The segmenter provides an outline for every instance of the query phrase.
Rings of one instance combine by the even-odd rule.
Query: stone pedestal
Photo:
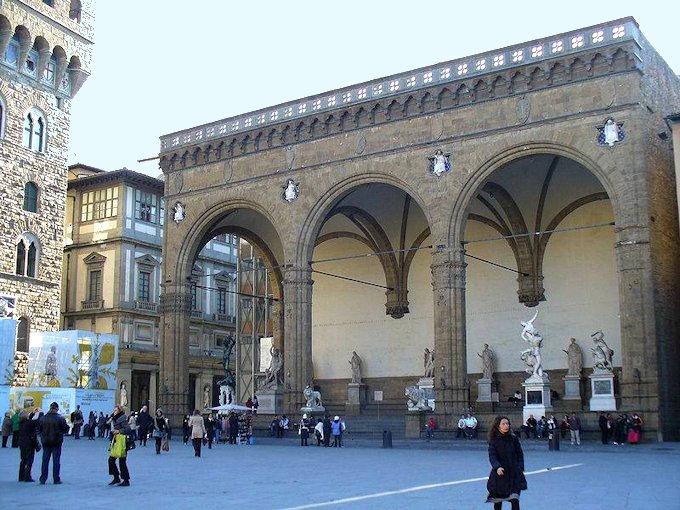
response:
[[[427,403],[431,410],[435,411],[434,386],[434,377],[421,377],[417,384],[418,388],[425,390],[428,395],[432,397],[427,399]]]
[[[348,396],[347,401],[345,404],[345,414],[348,416],[355,416],[361,414],[361,407],[366,403],[366,385],[361,383],[348,383]]]
[[[492,394],[492,390],[493,380],[484,378],[477,380],[478,389],[478,393],[477,402],[493,402]]]
[[[599,370],[596,369],[589,377],[591,385],[590,411],[616,411],[616,401],[614,393],[614,375],[611,371]]]
[[[551,397],[550,392],[551,384],[546,374],[542,378],[536,377],[531,377],[521,384],[525,390],[525,404],[523,407],[523,423],[525,423],[531,413],[538,421],[543,416],[547,416],[552,410]]]
[[[299,409],[302,414],[307,414],[310,418],[313,416],[323,416],[325,413],[325,406],[304,406]]]
[[[272,389],[259,389],[257,392],[258,401],[259,405],[258,410],[258,414],[282,414],[284,406],[284,393],[283,389],[274,388]]]
[[[426,413],[418,411],[411,411],[406,414],[405,419],[405,437],[411,439],[416,439],[420,438],[421,431],[424,430],[424,427],[426,419]]]
[[[565,391],[562,400],[581,400],[580,384],[581,376],[572,375],[568,375],[563,378],[565,386]]]

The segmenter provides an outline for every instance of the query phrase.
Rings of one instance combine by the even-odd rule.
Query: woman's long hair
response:
[[[497,439],[501,434],[499,427],[502,420],[507,419],[510,426],[508,433],[509,435],[512,431],[511,423],[507,416],[497,416],[494,420],[488,434],[489,441]]]

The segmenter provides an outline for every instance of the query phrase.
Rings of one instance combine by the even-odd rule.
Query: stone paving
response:
[[[192,447],[172,440],[170,452],[157,456],[152,445],[129,452],[132,487],[108,487],[107,441],[65,440],[62,456],[62,486],[17,483],[18,449],[0,449],[0,508],[80,508],[89,510],[117,507],[155,509],[184,509],[194,505],[225,505],[254,509],[330,508],[373,509],[418,509],[422,508],[491,509],[485,502],[485,481],[490,469],[484,441],[394,441],[394,449],[382,449],[377,441],[366,439],[352,440],[342,449],[297,446],[296,438],[285,439],[259,438],[253,446],[216,446],[212,450],[204,449],[202,458],[194,458]],[[563,443],[560,452],[549,452],[546,442],[524,440],[524,445],[529,490],[522,494],[522,508],[617,509],[651,510],[680,508],[680,444],[672,443],[617,446],[585,442],[578,448]],[[34,479],[39,477],[40,452],[33,469]]]

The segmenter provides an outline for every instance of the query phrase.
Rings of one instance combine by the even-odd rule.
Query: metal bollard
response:
[[[383,448],[392,448],[392,432],[388,430],[384,430],[383,433]]]

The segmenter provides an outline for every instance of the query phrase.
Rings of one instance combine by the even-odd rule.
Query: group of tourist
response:
[[[472,413],[462,414],[457,424],[456,438],[465,437],[469,439],[476,439],[478,432],[478,422],[475,416]]]
[[[634,412],[629,416],[625,413],[619,414],[616,419],[609,413],[600,412],[598,424],[601,434],[601,440],[602,444],[608,444],[612,438],[614,445],[622,445],[626,443],[635,444],[639,442],[643,423],[642,419],[638,413]]]
[[[253,415],[249,413],[246,417],[245,426],[242,431],[239,421],[239,416],[235,411],[225,415],[210,414],[205,419],[201,414],[199,410],[195,410],[193,415],[186,415],[183,420],[183,443],[187,445],[190,438],[197,454],[200,458],[200,445],[207,445],[210,450],[214,442],[218,444],[220,443],[237,444],[240,438],[239,433],[243,431],[245,441],[249,440],[252,435],[253,421]]]
[[[335,415],[332,421],[328,414],[323,418],[317,418],[316,422],[306,414],[303,415],[298,424],[298,434],[300,437],[300,446],[308,446],[308,440],[311,435],[315,436],[317,446],[334,447],[342,447],[342,436],[346,428],[345,422],[341,420],[339,416]],[[273,427],[276,420],[273,420],[272,425]],[[330,443],[332,437],[333,444]]]

